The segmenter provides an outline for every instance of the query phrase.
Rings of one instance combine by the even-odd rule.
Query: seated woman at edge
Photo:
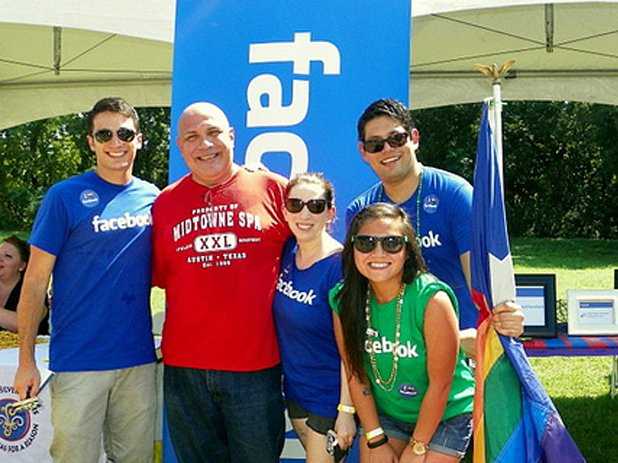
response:
[[[286,244],[281,261],[281,270],[273,305],[281,356],[284,380],[284,390],[291,422],[306,452],[307,463],[331,463],[334,459],[326,451],[328,430],[335,430],[341,450],[349,447],[356,432],[354,414],[333,331],[333,314],[329,307],[328,293],[341,279],[341,244],[328,233],[328,226],[335,217],[333,186],[321,174],[304,173],[295,177],[289,182],[285,191],[285,204],[284,215],[293,235]]]
[[[361,423],[361,462],[416,463],[454,463],[464,458],[472,433],[471,414],[473,405],[474,379],[459,345],[456,296],[449,287],[427,272],[416,241],[413,229],[404,211],[393,205],[379,203],[367,207],[355,217],[348,231],[343,251],[344,281],[331,291],[330,300],[335,313],[334,324],[337,343],[348,373],[350,393]]]
[[[23,276],[30,256],[30,249],[28,243],[13,235],[6,238],[0,245],[0,331],[7,330],[13,332],[17,332],[17,315],[16,311],[19,300],[23,280]],[[49,315],[48,312],[39,325],[38,334],[49,334],[49,326],[48,321]],[[47,299],[46,306],[48,306]]]

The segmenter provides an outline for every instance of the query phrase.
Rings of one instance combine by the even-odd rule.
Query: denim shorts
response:
[[[472,417],[471,413],[466,413],[441,422],[435,432],[429,444],[430,450],[439,453],[460,458],[464,457],[472,436]],[[415,424],[411,424],[397,420],[382,414],[379,414],[380,425],[384,430],[388,437],[398,439],[406,442],[410,440]],[[361,433],[365,432],[361,429]]]

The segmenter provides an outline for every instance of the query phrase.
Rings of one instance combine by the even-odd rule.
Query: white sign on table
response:
[[[618,290],[568,290],[568,332],[572,335],[618,335]]]
[[[49,451],[52,436],[50,410],[50,395],[48,386],[44,388],[39,395],[39,406],[33,410],[14,411],[12,405],[20,399],[13,388],[13,381],[17,366],[17,349],[0,350],[0,461],[8,461],[8,457],[12,463],[51,462]],[[36,353],[37,363],[41,371],[42,383],[51,373],[46,367],[48,360],[48,349],[46,345],[36,345]]]

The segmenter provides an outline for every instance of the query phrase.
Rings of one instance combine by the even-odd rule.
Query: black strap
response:
[[[381,439],[378,440],[373,442],[367,441],[367,444],[368,448],[373,449],[377,448],[387,443],[388,441],[388,436],[385,434],[383,434]]]

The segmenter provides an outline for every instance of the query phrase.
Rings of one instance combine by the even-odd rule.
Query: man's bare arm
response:
[[[17,325],[20,343],[19,354],[19,365],[15,376],[14,387],[22,400],[29,396],[37,396],[40,383],[40,376],[34,357],[34,345],[39,325],[46,312],[45,298],[51,274],[55,263],[56,257],[32,245],[30,259],[26,271],[17,310]]]

